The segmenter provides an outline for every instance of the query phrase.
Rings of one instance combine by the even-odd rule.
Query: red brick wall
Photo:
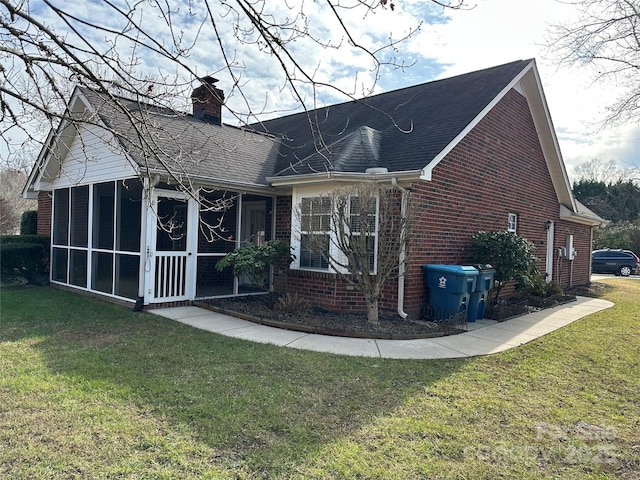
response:
[[[52,202],[52,192],[39,191],[38,194],[37,223],[37,234],[42,235],[51,235]]]
[[[554,253],[554,264],[553,281],[558,282],[565,288],[588,284],[590,279],[591,227],[577,224],[572,222],[562,221],[555,224]],[[558,248],[566,245],[566,235],[573,235],[574,247],[576,254],[575,258],[572,262],[566,259],[558,259],[557,253]]]
[[[414,215],[409,244],[410,263],[407,268],[405,286],[405,310],[414,318],[418,316],[425,294],[422,265],[430,263],[457,264],[468,262],[467,246],[473,234],[479,230],[506,230],[509,212],[518,215],[517,233],[535,244],[541,272],[545,272],[546,250],[546,234],[545,223],[549,220],[556,222],[555,246],[565,245],[565,235],[574,234],[574,248],[579,252],[573,264],[572,285],[584,284],[589,282],[588,261],[590,236],[589,227],[559,220],[559,206],[526,99],[513,89],[492,110],[433,170],[432,181],[419,181],[411,186],[411,203]],[[364,303],[359,292],[349,291],[335,275],[291,270],[286,281],[287,289],[308,297],[316,304],[327,308],[345,310],[364,310]],[[279,197],[278,202],[277,237],[289,241],[291,197]],[[385,291],[384,309],[394,310],[397,302],[397,280],[391,280]],[[566,259],[556,263],[554,258],[554,267],[561,266],[561,277],[555,270],[553,280],[560,280],[564,287],[569,285],[570,265]]]
[[[276,291],[294,293],[306,297],[316,306],[330,310],[349,311],[354,311],[358,312],[366,310],[366,305],[360,292],[349,287],[346,281],[335,274],[301,270],[289,270],[287,271],[276,271],[274,275],[274,285]],[[276,238],[290,243],[292,197],[288,196],[279,196],[276,201]],[[383,310],[395,311],[397,307],[397,280],[389,282],[385,296],[380,305]]]
[[[512,90],[434,169],[431,182],[415,183],[412,188],[412,204],[416,211],[410,248],[412,264],[408,270],[405,292],[406,311],[414,315],[418,312],[425,293],[421,264],[434,263],[458,264],[467,262],[468,254],[466,248],[473,234],[479,230],[506,230],[509,212],[518,215],[517,233],[535,244],[540,272],[545,272],[546,252],[546,220],[557,222],[554,243],[558,246],[565,244],[565,235],[573,232],[577,248],[588,254],[589,229],[569,222],[559,222],[559,205],[539,142],[526,99]],[[589,279],[586,265],[576,266],[580,261],[574,261],[573,285],[588,283]],[[562,276],[563,286],[568,286],[568,277]]]

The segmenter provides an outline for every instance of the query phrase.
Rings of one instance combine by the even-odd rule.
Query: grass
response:
[[[2,288],[0,310],[0,477],[8,479],[99,478],[222,478],[367,478],[402,479],[425,478],[476,479],[513,478],[560,478],[567,479],[640,478],[640,281],[615,279],[605,297],[617,303],[613,309],[594,314],[525,346],[500,354],[481,358],[432,361],[407,361],[345,357],[256,344],[201,331],[149,314],[133,313],[119,307],[58,290],[41,287]]]

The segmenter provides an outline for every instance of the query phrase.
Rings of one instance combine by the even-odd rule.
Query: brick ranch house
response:
[[[541,273],[565,287],[589,283],[592,231],[603,221],[574,199],[534,60],[525,60],[263,122],[246,129],[221,123],[223,93],[209,76],[193,93],[193,114],[183,114],[119,97],[119,109],[109,97],[85,88],[76,88],[68,104],[69,112],[85,119],[85,123],[64,122],[50,134],[26,186],[25,195],[39,198],[38,233],[52,235],[51,283],[118,300],[155,307],[220,296],[240,295],[256,291],[247,280],[213,268],[220,258],[240,245],[278,239],[290,242],[297,259],[276,280],[279,288],[309,297],[314,304],[336,310],[365,310],[364,300],[313,254],[301,252],[300,235],[291,228],[298,205],[342,185],[364,181],[387,182],[409,191],[414,215],[406,248],[409,260],[399,277],[386,284],[381,306],[412,317],[418,316],[425,293],[422,265],[430,263],[457,264],[465,261],[465,248],[478,230],[512,230],[535,244]],[[558,255],[570,238],[576,257]]]

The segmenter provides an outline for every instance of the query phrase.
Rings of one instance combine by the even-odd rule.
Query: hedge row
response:
[[[9,281],[21,277],[27,280],[28,283],[39,284],[46,282],[49,260],[49,253],[50,237],[38,235],[12,235],[8,236],[0,236],[0,275],[4,281]]]

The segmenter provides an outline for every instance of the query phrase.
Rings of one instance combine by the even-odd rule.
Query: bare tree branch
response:
[[[630,122],[636,123],[640,121],[640,4],[635,0],[578,0],[573,3],[578,7],[579,15],[577,20],[568,24],[556,24],[551,27],[547,47],[553,60],[558,64],[573,66],[591,66],[594,70],[594,81],[611,81],[624,90],[615,102],[608,107],[608,114],[603,121],[603,125]]]

